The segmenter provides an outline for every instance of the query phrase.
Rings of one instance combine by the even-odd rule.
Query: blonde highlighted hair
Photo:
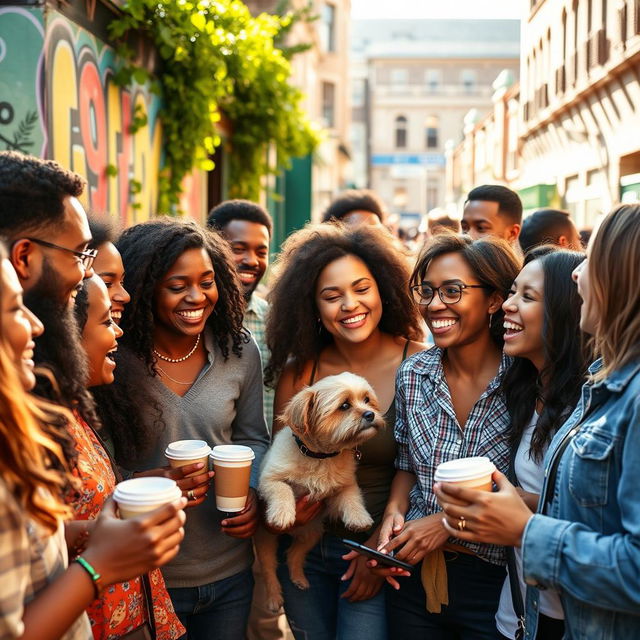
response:
[[[4,329],[0,334],[0,474],[5,484],[28,514],[50,532],[56,531],[60,521],[71,517],[71,508],[64,503],[64,495],[73,484],[62,448],[47,431],[46,425],[73,419],[71,415],[58,407],[36,399],[24,390],[7,344]],[[0,242],[0,262],[7,258],[5,249]],[[4,286],[0,280],[0,306],[3,302]]]
[[[596,308],[597,320],[593,338],[596,352],[602,357],[604,366],[594,378],[602,379],[634,360],[640,359],[640,277],[640,205],[620,205],[604,219],[593,238],[587,266],[591,299]]]

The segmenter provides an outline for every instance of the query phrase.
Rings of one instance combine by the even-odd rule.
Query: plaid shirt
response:
[[[31,601],[44,589],[53,582],[65,571],[67,564],[67,553],[63,524],[53,536],[45,532],[39,524],[29,518],[23,507],[19,505],[3,480],[0,477],[0,640],[8,640],[20,637],[24,634],[23,618],[25,605]],[[93,637],[87,615],[83,612],[65,633],[61,636],[61,640],[89,640]]]
[[[442,349],[434,347],[410,357],[399,367],[396,382],[396,410],[395,437],[398,443],[396,468],[415,474],[417,481],[410,493],[410,505],[406,520],[413,520],[441,511],[432,489],[436,467],[443,462],[463,457],[488,456],[499,470],[506,473],[509,461],[509,448],[506,435],[509,417],[503,397],[498,388],[503,374],[510,362],[509,358],[503,355],[498,374],[491,382],[473,407],[463,430],[458,424],[442,364]],[[503,564],[505,560],[503,548],[492,545],[461,542],[452,538],[451,542],[465,545],[480,557],[494,564]]]
[[[247,306],[244,319],[244,325],[250,331],[258,346],[262,360],[263,372],[268,362],[270,355],[266,342],[266,337],[265,333],[266,325],[266,318],[269,308],[269,303],[265,300],[254,293],[251,297]],[[273,417],[274,390],[263,385],[263,397],[264,415],[269,433],[271,433]]]

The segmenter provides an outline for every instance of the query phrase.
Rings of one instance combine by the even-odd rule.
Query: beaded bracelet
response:
[[[102,577],[93,567],[90,563],[85,560],[82,556],[79,556],[72,561],[79,564],[87,573],[90,577],[92,581],[94,587],[96,599],[100,597],[102,589]]]
[[[82,530],[76,538],[71,555],[73,559],[77,558],[79,556],[86,550],[88,542],[90,536],[89,523],[87,522]]]

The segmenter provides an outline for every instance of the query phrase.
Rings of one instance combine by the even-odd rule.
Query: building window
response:
[[[336,40],[335,36],[336,26],[336,10],[335,6],[329,3],[325,3],[322,9],[320,27],[319,25],[320,34],[319,32],[321,45],[324,51],[329,52],[336,52]]]
[[[399,68],[392,69],[390,74],[391,84],[396,85],[407,85],[409,78],[409,74],[407,69]]]
[[[465,93],[470,94],[474,92],[476,87],[476,72],[470,69],[466,69],[461,72],[461,82],[463,89]]]
[[[431,93],[436,93],[440,90],[441,80],[441,74],[440,70],[436,69],[428,69],[425,73],[425,81],[427,86],[427,90]]]
[[[335,127],[335,84],[328,82],[322,82],[322,114],[326,127]]]
[[[435,117],[428,117],[425,122],[425,145],[427,149],[434,149],[439,146],[438,133],[438,119]]]
[[[398,116],[395,121],[395,144],[396,148],[406,148],[407,144],[407,118],[404,116]]]

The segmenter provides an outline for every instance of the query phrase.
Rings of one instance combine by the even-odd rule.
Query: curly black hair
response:
[[[266,326],[266,339],[271,355],[265,374],[266,384],[273,385],[290,356],[294,358],[298,375],[308,360],[317,358],[323,348],[332,342],[332,336],[322,327],[318,330],[318,313],[315,300],[315,287],[320,274],[327,265],[341,257],[352,255],[364,262],[376,281],[382,302],[382,316],[378,327],[387,334],[418,340],[423,338],[418,311],[408,289],[409,271],[406,259],[393,245],[390,237],[375,230],[364,227],[352,229],[335,222],[331,224],[310,225],[290,236],[284,244],[275,266],[276,277],[269,296],[271,307]]]
[[[356,190],[348,190],[343,192],[332,201],[322,215],[322,222],[328,222],[342,219],[349,213],[359,210],[366,211],[376,215],[380,220],[380,222],[384,224],[386,217],[386,211],[383,202],[374,191],[364,189]]]
[[[121,254],[126,273],[124,285],[131,296],[131,302],[127,305],[123,314],[121,326],[124,332],[121,342],[146,364],[151,374],[156,375],[154,364],[152,328],[155,324],[154,305],[154,293],[158,283],[184,251],[194,248],[206,249],[213,265],[219,297],[213,312],[207,322],[225,359],[229,358],[229,343],[233,353],[240,357],[243,343],[247,342],[249,334],[243,329],[244,299],[230,251],[226,242],[215,233],[205,230],[194,222],[160,218],[132,226],[124,231],[115,244]]]
[[[511,421],[509,436],[512,447],[518,447],[524,431],[530,423],[538,398],[543,401],[543,409],[535,426],[530,449],[532,458],[538,462],[542,459],[546,447],[554,434],[577,404],[592,356],[587,340],[579,328],[581,299],[571,278],[572,271],[584,260],[584,253],[560,249],[549,245],[531,249],[526,255],[524,265],[539,260],[544,276],[543,311],[543,327],[545,368],[539,372],[529,359],[516,358],[505,374],[502,385]]]
[[[208,227],[222,232],[230,222],[234,220],[242,220],[263,225],[267,228],[270,238],[272,235],[273,223],[270,214],[261,205],[247,200],[235,199],[222,202],[213,208],[209,213],[207,220]]]
[[[0,231],[10,242],[41,229],[58,229],[64,220],[64,212],[63,199],[68,196],[78,197],[83,193],[85,183],[82,177],[64,169],[56,161],[42,159],[11,151],[1,151],[0,156]]]
[[[108,218],[97,218],[92,214],[88,216],[89,226],[92,238],[91,242],[89,244],[88,249],[96,249],[107,242],[114,243],[117,235],[115,231],[114,226]]]

